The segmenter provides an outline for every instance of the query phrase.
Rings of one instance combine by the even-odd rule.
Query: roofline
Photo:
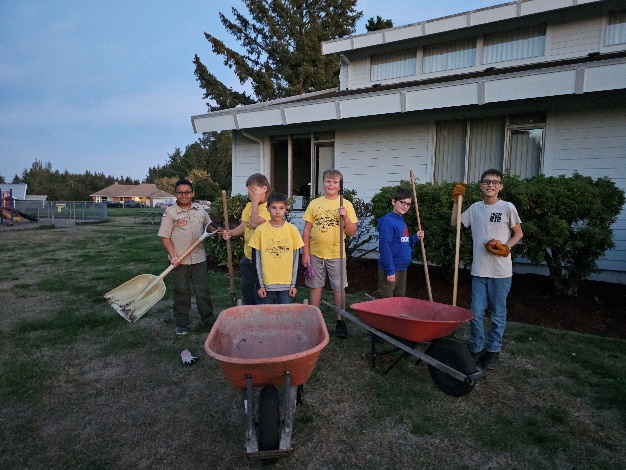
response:
[[[607,75],[597,74],[602,70],[610,71],[626,77],[626,51],[607,54],[591,54],[587,57],[501,68],[490,67],[485,70],[361,89],[340,91],[334,90],[292,97],[288,102],[282,101],[264,102],[191,117],[195,133],[292,125],[365,116],[352,115],[345,109],[353,104],[353,100],[384,99],[385,96],[396,95],[400,104],[389,104],[390,108],[386,111],[382,108],[375,108],[371,115],[432,109],[436,108],[423,107],[413,109],[407,102],[407,96],[411,96],[414,103],[418,96],[429,96],[444,88],[448,91],[465,89],[463,95],[471,96],[476,86],[479,90],[475,102],[464,103],[481,105],[490,101],[485,92],[491,85],[503,80],[516,79],[536,76],[540,74],[555,74],[555,77],[565,71],[571,76],[572,86],[557,94],[577,94],[586,93],[585,84],[586,74],[592,74],[594,78],[589,80],[601,80],[605,89],[626,89],[626,80],[605,83]],[[527,93],[538,93],[532,87]]]
[[[338,54],[379,45],[393,43],[415,38],[423,37],[490,23],[513,19],[540,13],[574,7],[605,1],[605,0],[518,0],[501,4],[410,24],[322,42],[321,46],[323,55]]]

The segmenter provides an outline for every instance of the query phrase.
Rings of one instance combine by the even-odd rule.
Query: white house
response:
[[[319,190],[321,172],[333,166],[343,171],[347,187],[358,190],[358,196],[368,201],[381,187],[399,183],[412,169],[420,182],[465,180],[475,182],[485,168],[497,168],[525,177],[540,174],[553,175],[579,173],[595,177],[609,176],[621,188],[626,190],[626,0],[518,0],[487,8],[322,43],[323,54],[337,54],[341,59],[340,88],[199,115],[191,117],[195,133],[233,130],[233,192],[245,193],[245,179],[254,172],[266,173],[275,189],[305,199]],[[613,228],[616,247],[598,263],[603,272],[598,278],[626,283],[626,214],[624,210]]]

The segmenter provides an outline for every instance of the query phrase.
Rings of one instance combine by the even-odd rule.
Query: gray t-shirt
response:
[[[461,221],[465,227],[471,227],[473,240],[473,260],[471,274],[475,276],[493,278],[504,278],[512,276],[512,260],[511,256],[504,257],[492,254],[485,248],[484,244],[491,239],[498,239],[505,245],[511,237],[511,228],[522,223],[514,205],[506,201],[498,200],[495,204],[487,205],[482,201],[472,204],[462,215]]]

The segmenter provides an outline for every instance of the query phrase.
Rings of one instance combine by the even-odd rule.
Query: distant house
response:
[[[594,178],[608,176],[622,189],[626,189],[626,0],[517,0],[486,8],[321,43],[323,54],[334,54],[340,58],[340,88],[192,116],[194,132],[232,131],[232,192],[245,193],[245,179],[254,172],[266,173],[274,189],[304,199],[321,191],[321,173],[332,166],[343,172],[347,188],[358,189],[358,196],[368,201],[382,187],[396,184],[413,170],[419,182],[478,180],[483,169],[495,168],[523,177],[580,173]],[[613,227],[616,247],[599,260],[604,279],[626,282],[626,210]]]
[[[155,184],[149,183],[144,183],[137,185],[125,185],[116,183],[91,195],[93,201],[97,203],[109,201],[119,202],[128,201],[137,201],[142,203],[149,207],[153,207],[157,203],[170,201],[176,199],[175,195],[162,190],[158,189]]]

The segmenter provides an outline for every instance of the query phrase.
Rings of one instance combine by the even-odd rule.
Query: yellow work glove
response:
[[[505,257],[509,256],[510,252],[510,249],[508,245],[502,244],[499,240],[495,240],[495,244],[491,245],[489,243],[485,243],[485,246],[487,250],[493,254]]]
[[[453,192],[453,198],[452,198],[455,203],[458,203],[458,198],[459,196],[463,196],[465,195],[466,183],[460,182],[458,182],[455,186]]]

